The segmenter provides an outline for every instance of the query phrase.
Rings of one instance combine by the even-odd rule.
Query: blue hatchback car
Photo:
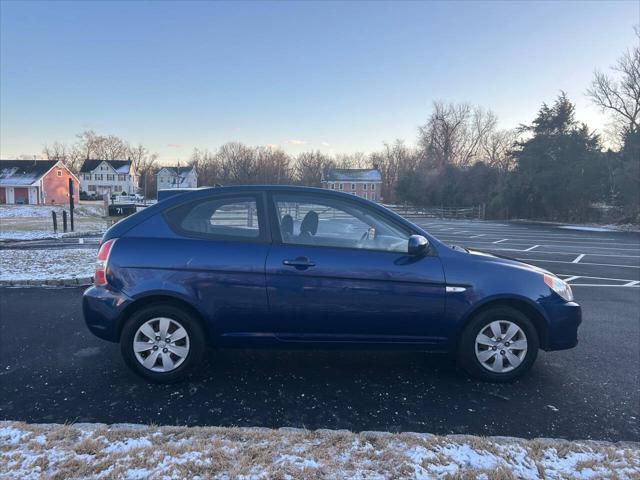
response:
[[[526,372],[535,361],[538,349],[559,350],[575,347],[582,309],[574,302],[570,286],[549,272],[517,261],[446,245],[421,228],[381,206],[355,196],[329,190],[284,186],[241,186],[204,189],[171,197],[119,222],[106,232],[100,247],[93,285],[83,295],[83,311],[89,330],[102,339],[120,343],[124,360],[136,373],[155,382],[177,382],[200,362],[208,344],[221,347],[278,346],[322,346],[420,349],[454,353],[468,374],[490,381],[511,381]]]

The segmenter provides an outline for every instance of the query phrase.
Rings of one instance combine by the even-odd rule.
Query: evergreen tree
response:
[[[598,136],[590,132],[586,125],[578,122],[575,118],[575,107],[563,91],[551,107],[544,103],[530,126],[521,127],[522,133],[530,133],[530,137],[518,143],[514,153],[517,164],[511,184],[510,195],[511,212],[516,215],[531,218],[545,218],[555,220],[587,220],[592,203],[602,199],[607,179],[607,174],[600,152]]]

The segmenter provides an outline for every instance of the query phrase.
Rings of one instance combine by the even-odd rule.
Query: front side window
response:
[[[232,197],[228,198],[208,199],[190,203],[173,208],[166,213],[166,218],[169,224],[181,233],[221,239],[257,239],[261,237],[261,230],[256,199],[255,197]]]
[[[275,195],[274,200],[279,222],[280,232],[283,243],[297,245],[310,245],[326,247],[365,249],[392,252],[407,253],[408,239],[412,232],[388,220],[378,213],[353,202],[307,194]]]

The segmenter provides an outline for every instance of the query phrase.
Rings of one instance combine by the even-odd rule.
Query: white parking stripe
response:
[[[631,286],[635,286],[640,284],[640,281],[632,281],[626,284],[623,285],[626,286],[628,287]]]
[[[580,254],[571,262],[574,263],[579,263],[585,256],[585,254]]]
[[[616,281],[628,283],[629,282],[634,282],[634,280],[605,277],[601,277],[587,276],[582,275],[578,277],[581,278],[588,279],[603,280]],[[568,277],[568,275],[564,274],[558,274],[559,277]]]
[[[540,247],[573,248],[579,251],[583,251],[587,249],[591,250],[595,249],[600,250],[608,250],[639,252],[637,248],[630,248],[632,249],[625,248],[611,247],[591,246],[571,244],[569,245],[545,244],[539,244]],[[495,242],[478,240],[465,242],[464,240],[459,239],[443,240],[441,237],[440,240],[445,242],[445,243],[453,241],[465,244],[466,245],[472,245],[487,244],[489,245],[497,243]],[[531,245],[531,242],[516,242],[510,241],[508,245]],[[572,253],[570,252],[561,252],[564,253]],[[491,248],[488,245],[487,248]]]
[[[509,243],[526,245],[530,245],[535,242],[536,243],[543,242],[539,245],[545,245],[566,246],[564,244],[570,244],[569,246],[578,244],[587,246],[590,248],[607,248],[632,247],[627,249],[638,251],[640,248],[640,244],[616,242],[604,242],[600,240],[588,241],[590,239],[568,239],[564,240],[556,239],[546,239],[533,236],[529,236],[525,238],[519,239],[511,235],[508,239]],[[446,234],[444,235],[438,235],[434,235],[441,240],[445,240],[464,241],[472,237],[451,236]],[[484,238],[481,242],[486,243],[496,243]],[[504,239],[504,237],[500,235],[498,238]]]
[[[524,251],[531,251],[538,247],[540,247],[540,245],[535,245],[527,249],[523,250]]]
[[[568,283],[569,282],[575,280],[579,278],[583,278],[580,276],[572,276],[570,277],[564,278],[564,281]]]
[[[589,253],[588,256],[607,257],[613,257],[636,258],[640,258],[640,255],[611,254]],[[501,251],[524,252],[529,251],[528,249],[522,250],[524,249],[502,248],[496,247],[494,248],[490,247],[486,250],[493,251]],[[571,255],[575,255],[575,252],[543,251],[531,252],[534,254],[552,254]]]
[[[492,242],[493,244],[497,244],[508,240],[509,239],[503,239],[501,240],[500,240]]]
[[[579,265],[603,266],[615,267],[624,268],[633,268],[640,269],[640,266],[632,265],[605,264],[601,263],[595,263],[583,262]],[[532,259],[530,258],[516,258],[516,260],[532,262],[553,263],[570,264],[574,264],[574,262],[571,262],[556,260]]]
[[[475,238],[485,236],[485,234],[476,234],[478,235],[474,235],[468,238]]]

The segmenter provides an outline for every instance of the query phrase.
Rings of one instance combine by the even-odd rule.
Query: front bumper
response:
[[[560,350],[574,348],[578,343],[578,328],[582,321],[582,313],[580,305],[574,302],[555,302],[544,305],[549,321],[545,350]]]
[[[83,295],[83,311],[85,322],[89,330],[96,336],[108,341],[115,342],[119,342],[120,329],[124,311],[133,301],[121,292],[116,292],[103,287],[98,287],[92,286],[85,291]]]

